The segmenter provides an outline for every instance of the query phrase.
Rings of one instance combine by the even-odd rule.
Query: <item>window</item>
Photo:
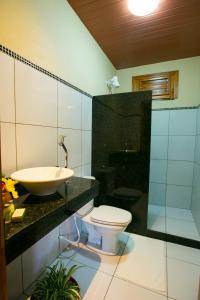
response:
[[[171,72],[166,72],[158,73],[132,77],[132,83],[133,91],[139,91],[152,90],[152,99],[154,100],[158,99],[169,100],[173,100],[177,98],[178,96],[178,85],[179,71],[169,71]]]

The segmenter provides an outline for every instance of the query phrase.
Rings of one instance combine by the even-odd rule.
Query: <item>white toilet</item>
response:
[[[95,251],[108,255],[116,255],[119,250],[119,243],[118,238],[119,234],[123,232],[132,220],[132,216],[131,213],[125,210],[110,206],[103,205],[98,207],[94,207],[94,201],[92,200],[85,206],[77,212],[78,216],[81,217],[86,229],[88,236],[87,246]]]

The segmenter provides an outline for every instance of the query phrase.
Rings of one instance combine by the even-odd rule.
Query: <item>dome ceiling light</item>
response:
[[[128,7],[131,13],[137,16],[144,16],[152,13],[157,8],[159,4],[159,0],[128,0]]]

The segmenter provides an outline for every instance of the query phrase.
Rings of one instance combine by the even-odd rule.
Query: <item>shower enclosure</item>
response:
[[[152,112],[152,125],[151,148],[150,186],[149,193],[148,224],[148,229],[155,232],[159,232],[168,235],[168,239],[173,238],[177,242],[192,246],[199,247],[200,235],[200,142],[200,107],[191,107],[193,108],[154,110]]]
[[[200,108],[196,107],[180,109],[165,109],[151,110],[151,92],[135,92],[93,97],[92,166],[92,173],[100,182],[100,195],[95,199],[96,205],[110,205],[125,209],[132,213],[133,219],[127,230],[131,232],[142,234],[198,248],[200,247],[200,164]]]
[[[92,147],[92,175],[96,177],[100,182],[100,195],[95,199],[96,205],[110,205],[128,210],[132,213],[133,220],[129,226],[128,231],[142,234],[146,234],[147,224],[148,196],[149,184],[150,148],[151,124],[151,102],[152,95],[150,91],[144,92],[127,93],[97,96],[93,97]]]

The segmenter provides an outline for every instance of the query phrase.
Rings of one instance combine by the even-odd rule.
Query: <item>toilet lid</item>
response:
[[[91,214],[91,220],[98,223],[110,225],[120,226],[126,225],[130,223],[132,219],[132,216],[130,212],[123,209],[118,208],[110,206],[102,205],[97,208],[93,209],[93,210]]]

